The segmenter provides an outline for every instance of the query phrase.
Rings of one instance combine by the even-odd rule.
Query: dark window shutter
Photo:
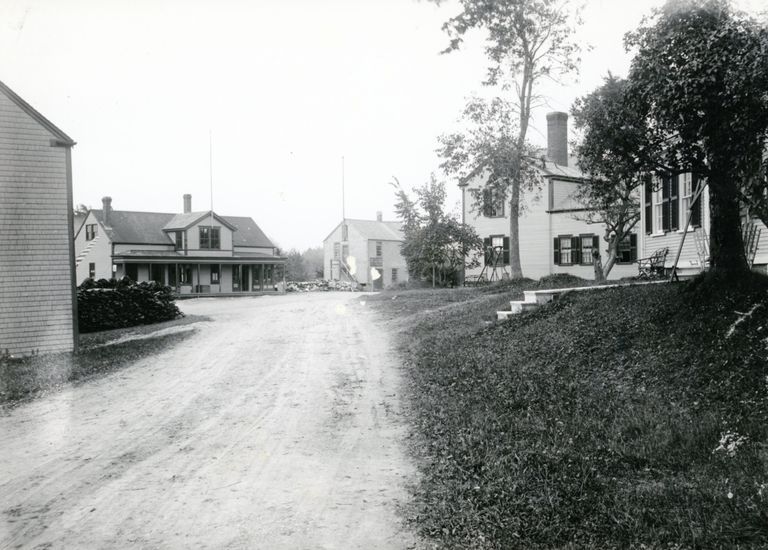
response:
[[[554,264],[556,265],[560,265],[561,263],[560,246],[560,240],[557,236],[554,239]]]
[[[664,175],[662,183],[662,228],[665,232],[670,230],[670,211],[669,207],[670,195],[670,189],[671,177]]]
[[[645,196],[645,229],[646,233],[650,234],[653,230],[653,220],[652,199],[653,187],[652,183],[652,179],[650,177],[646,179],[644,186]]]
[[[670,200],[669,204],[670,214],[670,229],[675,230],[679,229],[679,175],[673,175],[670,181]]]
[[[572,236],[571,239],[571,264],[579,264],[581,261],[581,238],[578,236]]]
[[[491,250],[490,251],[491,243],[491,239],[489,238],[485,238],[483,239],[484,245],[484,264],[487,265],[490,263],[491,255],[490,256]]]
[[[630,262],[633,262],[637,260],[637,236],[634,232],[630,236]]]
[[[599,256],[600,252],[600,240],[599,236],[595,235],[592,237],[592,241],[593,251],[596,252]],[[590,262],[594,259],[590,258],[588,260]]]
[[[509,237],[503,237],[503,261],[504,265],[509,265],[510,261],[510,241]]]
[[[703,194],[700,194],[698,198],[691,208],[692,208],[691,223],[693,227],[701,227],[702,211]],[[694,174],[692,177],[692,193],[695,193],[698,183],[698,177]]]
[[[487,217],[491,217],[491,207],[492,209],[491,200],[491,189],[483,189],[483,215]]]

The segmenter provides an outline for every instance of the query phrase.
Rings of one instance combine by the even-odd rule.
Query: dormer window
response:
[[[175,234],[175,247],[177,251],[186,249],[185,248],[184,243],[184,231],[176,231]]]
[[[220,227],[206,226],[199,226],[200,244],[200,249],[220,249]]]

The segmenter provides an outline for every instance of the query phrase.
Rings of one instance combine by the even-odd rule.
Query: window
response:
[[[210,267],[210,280],[211,284],[219,284],[220,280],[220,274],[219,265],[213,263]]]
[[[392,268],[391,271],[391,280],[392,284],[397,283],[398,279],[398,269],[396,268]]]
[[[492,235],[484,240],[485,250],[485,265],[507,265],[510,263],[509,254],[509,237],[502,235]],[[498,258],[496,256],[500,254]]]
[[[220,249],[220,227],[203,226],[199,226],[200,242],[200,249]]]
[[[334,254],[334,259],[338,260],[340,257],[340,243],[336,242],[333,246]]]
[[[95,277],[95,273],[96,269],[95,267],[95,263],[89,263],[89,275],[88,275],[90,279],[94,279]]]
[[[183,250],[185,249],[184,240],[184,232],[182,231],[176,231],[175,234],[175,246],[176,250]]]
[[[580,236],[562,235],[554,238],[554,265],[570,265],[579,264],[581,260],[581,240]],[[589,261],[591,264],[591,257]]]
[[[486,217],[504,217],[504,201],[503,196],[499,190],[488,188],[482,191],[483,197],[483,215]]]
[[[583,265],[591,265],[593,261],[593,252],[596,251],[599,253],[599,237],[593,234],[579,235],[580,243],[580,263]]]
[[[619,243],[617,261],[619,263],[631,263],[637,260],[637,234],[631,234],[625,236]]]
[[[383,245],[382,241],[377,241],[376,244],[376,257],[382,257],[382,249]]]
[[[342,258],[345,262],[348,260],[349,256],[349,245],[345,244],[343,245],[342,246]]]
[[[653,187],[653,181],[651,177],[647,177],[644,183],[644,196],[645,218],[645,229],[647,235],[653,232],[653,198],[654,194]]]
[[[679,229],[680,210],[679,176],[662,175],[661,178],[661,184],[659,189],[653,192],[653,224],[650,228],[646,220],[646,231],[653,229],[656,233],[660,233]]]
[[[342,241],[347,241],[348,239],[348,226],[347,224],[343,224],[342,227]]]
[[[86,232],[85,237],[87,242],[88,241],[92,240],[96,237],[97,233],[97,224],[87,224],[85,227]]]
[[[684,228],[687,221],[688,212],[691,207],[691,201],[697,185],[697,177],[692,174],[688,173],[680,176],[680,193],[681,197],[680,220],[679,227]],[[690,227],[701,227],[701,195],[692,208]]]

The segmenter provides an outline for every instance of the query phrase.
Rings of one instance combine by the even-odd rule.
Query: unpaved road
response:
[[[333,548],[398,549],[415,547],[415,538],[403,529],[397,506],[407,500],[406,486],[416,474],[403,449],[405,430],[398,409],[399,372],[387,335],[364,305],[364,294],[317,293],[253,298],[195,300],[179,303],[184,312],[209,316],[213,321],[196,324],[197,330],[174,348],[120,370],[11,409],[0,409],[0,549],[9,548]]]

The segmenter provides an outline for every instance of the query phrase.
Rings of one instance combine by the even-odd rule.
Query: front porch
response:
[[[285,290],[284,271],[284,263],[280,261],[267,262],[263,261],[238,263],[217,261],[191,262],[182,260],[169,262],[166,258],[151,259],[114,258],[113,272],[116,278],[126,276],[137,282],[154,281],[173,288],[180,297],[227,296],[256,295],[281,293]]]

